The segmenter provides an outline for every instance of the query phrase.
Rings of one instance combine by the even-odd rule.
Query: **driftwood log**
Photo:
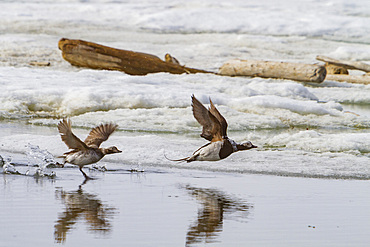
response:
[[[328,75],[326,76],[326,80],[332,81],[345,82],[352,83],[369,85],[370,83],[370,75],[355,76],[353,75],[343,75],[337,74],[335,75]]]
[[[370,65],[362,62],[347,61],[335,59],[320,55],[315,58],[326,63],[325,65],[327,69],[328,73],[325,80],[344,82],[362,84],[366,85],[370,84]],[[348,70],[360,70],[368,73],[364,75],[349,75]]]
[[[318,55],[316,58],[317,60],[325,62],[329,64],[332,64],[337,66],[342,67],[346,69],[359,70],[367,72],[370,72],[370,65],[366,64],[367,63],[360,62],[348,61],[338,60],[324,56]]]
[[[321,83],[325,78],[326,74],[326,70],[324,66],[296,63],[279,62],[267,61],[245,60],[231,60],[222,65],[219,70],[219,75],[236,76],[246,76],[257,77],[270,78],[287,79],[304,82],[312,82]]]
[[[175,74],[190,73],[213,73],[207,71],[190,68],[171,62],[162,61],[159,57],[149,54],[113,48],[82,40],[72,40],[63,38],[59,41],[58,46],[62,53],[63,58],[74,66],[86,67],[94,69],[116,70],[124,72],[131,75],[145,75],[149,73],[153,73],[166,72]]]
[[[325,63],[325,67],[327,71],[327,76],[330,75],[340,74],[344,74],[348,75],[349,73],[347,69],[343,67],[339,66],[329,63]]]
[[[52,64],[49,62],[43,62],[31,61],[29,64],[29,65],[34,66],[49,66]]]
[[[175,74],[190,73],[214,73],[208,71],[186,67],[179,64],[177,60],[168,54],[165,57],[166,61],[162,60],[158,57],[150,54],[118,49],[113,48],[82,40],[72,40],[63,38],[59,41],[58,46],[62,53],[63,58],[73,65],[95,69],[115,70],[122,71],[131,75],[145,75],[149,73],[167,72]],[[368,75],[359,76],[355,76],[340,74],[328,74],[324,66],[296,63],[276,62],[245,60],[233,60],[226,63],[219,68],[219,75],[236,76],[255,76],[267,78],[272,78],[287,79],[306,82],[313,82],[320,83],[325,79],[335,81],[364,84],[370,84],[370,65],[360,62],[342,61],[322,56],[317,56],[317,60],[324,61],[329,71],[329,67],[333,67],[333,73],[346,73],[345,70],[350,69],[356,69],[368,72]],[[43,64],[35,63],[31,65],[44,66],[49,66]],[[342,72],[336,72],[339,68]]]

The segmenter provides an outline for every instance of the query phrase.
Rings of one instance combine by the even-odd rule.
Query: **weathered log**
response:
[[[279,62],[267,61],[245,60],[231,60],[222,65],[219,70],[219,75],[236,76],[246,76],[257,77],[270,78],[287,79],[304,82],[312,82],[321,83],[325,78],[326,74],[326,70],[324,66],[296,63]]]
[[[113,48],[82,40],[73,40],[62,38],[57,45],[62,52],[62,55],[64,59],[73,65],[95,69],[116,70],[124,72],[131,75],[145,75],[149,73],[153,73],[166,72],[175,74],[190,73],[214,73],[206,71],[182,66],[178,64],[166,62],[156,56],[149,54],[125,50],[122,50]]]
[[[328,75],[326,76],[326,80],[333,81],[345,82],[352,83],[363,84],[367,85],[370,84],[370,75],[355,76],[349,75],[342,75],[336,74],[338,75]]]
[[[347,69],[343,67],[335,65],[330,63],[326,63],[325,66],[325,67],[327,71],[327,75],[332,74],[344,74],[348,75],[349,73]]]
[[[29,65],[34,66],[49,66],[52,64],[49,62],[43,62],[31,61],[29,64]]]
[[[339,60],[338,60],[324,56],[319,55],[315,58],[320,61],[321,61],[338,66],[348,69],[359,70],[367,72],[370,72],[370,65],[366,64],[367,63],[349,61]]]

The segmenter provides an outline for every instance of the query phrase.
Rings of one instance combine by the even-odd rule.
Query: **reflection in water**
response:
[[[103,204],[101,200],[97,199],[95,195],[84,192],[80,187],[77,191],[67,192],[63,190],[56,190],[56,198],[60,199],[65,206],[65,211],[59,214],[57,222],[54,227],[55,229],[54,233],[55,241],[58,243],[65,243],[67,232],[79,221],[85,221],[88,225],[88,230],[100,234],[108,234],[111,230],[110,220],[115,213],[116,209]]]
[[[186,239],[186,247],[203,241],[207,243],[215,242],[217,237],[222,230],[223,222],[223,218],[228,215],[235,214],[239,214],[234,217],[240,217],[245,218],[249,213],[249,211],[252,206],[241,201],[224,194],[223,192],[213,189],[196,188],[188,185],[184,187],[184,188],[201,203],[201,207],[198,211],[198,218],[189,228]]]

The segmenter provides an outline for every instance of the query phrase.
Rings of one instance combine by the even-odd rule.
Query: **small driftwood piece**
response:
[[[343,75],[337,74],[335,75],[328,75],[326,76],[326,80],[333,81],[344,82],[360,84],[369,85],[370,83],[370,75],[355,76],[353,75]]]
[[[326,76],[326,80],[344,82],[360,84],[364,84],[366,85],[370,84],[370,65],[366,64],[367,63],[348,61],[338,60],[324,56],[317,55],[316,59],[324,62],[328,72],[328,75]],[[364,75],[349,75],[348,70],[360,70],[368,73]],[[329,69],[333,67],[335,69]]]
[[[49,66],[52,64],[49,62],[43,62],[31,61],[29,64],[29,65],[34,66]]]
[[[333,59],[325,56],[318,55],[316,58],[317,60],[325,62],[329,64],[332,64],[337,66],[342,67],[346,69],[359,70],[367,72],[370,72],[370,65],[366,64],[367,63],[360,62],[346,61]]]
[[[297,63],[279,62],[267,61],[245,60],[231,60],[222,65],[219,70],[219,75],[236,76],[243,76],[260,77],[267,78],[288,79],[303,82],[312,82],[321,83],[325,78],[326,74],[326,70],[324,66]]]
[[[62,38],[57,45],[62,52],[62,55],[64,59],[73,65],[95,69],[116,70],[124,72],[131,75],[145,75],[149,73],[153,73],[166,72],[175,74],[190,73],[213,73],[207,71],[190,68],[171,62],[167,62],[162,60],[156,56],[149,54],[125,50],[122,50],[113,48],[82,40],[73,40]]]
[[[328,63],[325,63],[325,67],[327,71],[327,76],[330,75],[340,74],[344,74],[348,75],[349,73],[347,69],[343,67]]]

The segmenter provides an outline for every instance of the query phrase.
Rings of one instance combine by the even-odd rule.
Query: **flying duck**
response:
[[[73,133],[71,129],[71,123],[70,119],[64,119],[59,122],[58,127],[59,132],[61,136],[62,141],[72,150],[63,154],[60,158],[64,158],[64,163],[70,163],[79,166],[79,169],[82,173],[86,179],[91,179],[85,173],[82,169],[84,165],[95,163],[102,159],[106,154],[120,153],[123,152],[119,150],[114,146],[106,148],[99,148],[100,144],[108,139],[108,138],[115,130],[119,126],[111,123],[107,124],[102,124],[92,129],[85,141],[83,142],[77,137]]]
[[[201,136],[210,142],[201,147],[193,153],[193,155],[185,158],[171,161],[184,161],[188,162],[197,161],[217,161],[225,158],[235,152],[244,150],[248,150],[254,148],[258,148],[249,141],[244,143],[239,144],[232,140],[227,137],[227,129],[228,125],[225,119],[216,108],[210,98],[210,106],[207,110],[204,105],[196,99],[194,95],[192,95],[192,104],[193,114],[195,118],[203,127]]]

